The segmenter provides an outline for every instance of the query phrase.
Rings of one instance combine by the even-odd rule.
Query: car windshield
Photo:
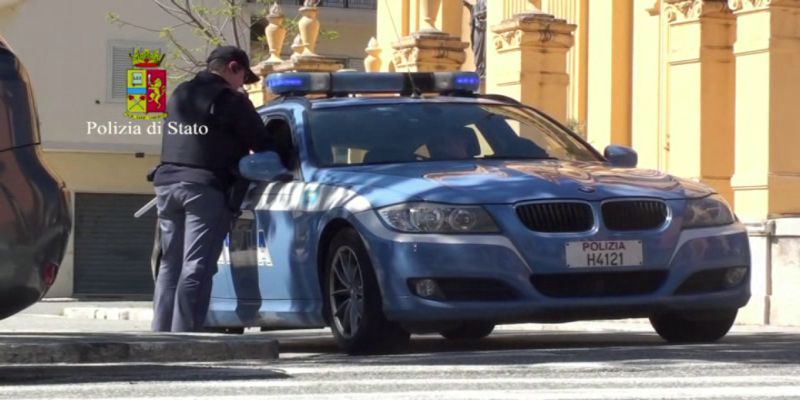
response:
[[[410,104],[377,104],[317,109],[310,114],[310,132],[313,151],[321,167],[334,166],[447,160],[502,159],[554,159],[576,161],[603,161],[598,153],[544,117],[524,107],[467,103],[434,103]]]

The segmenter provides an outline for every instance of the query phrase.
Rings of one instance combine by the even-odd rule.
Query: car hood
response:
[[[376,194],[374,189],[384,189],[419,200],[465,204],[470,203],[505,204],[534,199],[563,198],[585,199],[590,201],[623,196],[635,196],[666,199],[681,199],[705,196],[714,192],[708,187],[693,181],[677,177],[654,170],[622,168],[614,168],[604,164],[547,160],[512,161],[482,160],[477,162],[447,161],[368,165],[332,168],[324,172],[322,182],[366,188],[365,194],[370,193]]]

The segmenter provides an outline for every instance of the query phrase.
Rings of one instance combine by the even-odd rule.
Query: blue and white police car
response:
[[[253,183],[218,264],[207,325],[225,330],[255,327],[270,330],[330,327],[339,346],[350,355],[402,351],[412,333],[437,333],[449,339],[478,339],[488,336],[498,324],[566,322],[584,320],[649,318],[656,332],[668,342],[713,342],[725,336],[750,297],[750,252],[746,231],[724,199],[707,186],[656,171],[636,168],[638,155],[628,147],[609,145],[602,154],[563,125],[542,112],[500,95],[478,95],[479,77],[471,72],[411,73],[278,73],[267,76],[266,85],[279,97],[259,109],[264,121],[284,144],[282,151],[250,155],[241,161],[240,170]]]

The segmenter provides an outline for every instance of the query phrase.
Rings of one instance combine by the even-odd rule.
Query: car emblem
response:
[[[579,187],[578,190],[585,193],[591,193],[595,192],[595,189],[590,187]]]

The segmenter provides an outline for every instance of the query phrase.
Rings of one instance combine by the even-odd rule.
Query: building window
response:
[[[163,43],[153,42],[127,41],[109,41],[108,46],[108,65],[107,88],[106,93],[107,101],[114,102],[125,102],[127,94],[127,71],[131,69],[141,69],[132,65],[129,54],[136,50],[150,49],[150,51],[159,50],[165,55],[167,50]]]

